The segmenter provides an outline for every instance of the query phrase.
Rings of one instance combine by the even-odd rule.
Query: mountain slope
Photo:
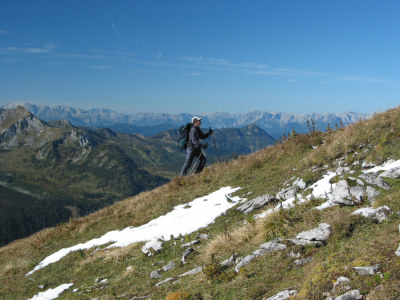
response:
[[[203,173],[175,179],[165,185],[122,201],[95,213],[40,232],[28,238],[16,241],[0,249],[0,297],[13,299],[31,297],[41,291],[38,286],[43,284],[46,291],[72,282],[73,286],[62,293],[59,299],[90,298],[113,299],[131,299],[135,297],[162,299],[173,292],[181,292],[173,296],[197,299],[265,299],[285,290],[296,299],[324,299],[329,294],[334,297],[344,294],[349,289],[371,299],[398,299],[400,295],[400,266],[396,251],[400,243],[399,222],[400,201],[399,178],[380,177],[380,168],[372,168],[371,162],[382,169],[400,160],[400,107],[344,128],[325,133],[317,132],[305,135],[297,134],[282,143],[226,163],[218,163],[205,169]],[[60,250],[96,239],[112,231],[109,236],[125,228],[137,228],[172,211],[175,206],[183,204],[181,208],[191,209],[191,201],[199,196],[202,202],[211,201],[211,193],[228,186],[242,188],[224,200],[234,206],[207,226],[184,236],[164,237],[162,249],[150,257],[141,252],[144,242],[121,247],[107,248],[108,244],[75,251],[26,277],[40,262]],[[386,205],[392,213],[382,222],[351,214],[360,208],[377,208]],[[275,199],[258,210],[246,214],[236,209],[243,203],[237,204],[235,196],[251,199]],[[378,191],[380,195],[356,197],[355,191],[362,187]],[[330,199],[344,203],[316,210]],[[370,267],[374,275],[361,275],[356,268]],[[307,240],[306,235],[314,237],[317,232],[323,232],[324,238]],[[344,195],[336,197],[341,184],[345,186]],[[162,270],[171,260],[176,266]],[[154,274],[150,279],[150,273],[159,269],[160,278]],[[267,251],[279,244],[282,250]],[[199,244],[183,245],[197,239]],[[184,261],[180,263],[184,253],[190,253]],[[234,259],[221,264],[234,253]],[[181,227],[193,227],[183,222]]]
[[[178,128],[182,125],[190,121],[193,115],[185,113],[177,114],[153,113],[137,113],[128,115],[105,109],[98,109],[94,108],[89,110],[78,109],[64,106],[55,106],[51,107],[36,105],[25,103],[12,103],[4,106],[4,108],[14,108],[20,105],[24,106],[36,116],[46,121],[65,119],[77,126],[107,127],[127,133],[138,133],[148,135],[152,135],[167,128],[159,125],[170,124],[170,128],[174,127]],[[210,113],[202,113],[204,127],[223,128],[240,128],[252,124],[256,124],[277,140],[283,135],[293,130],[304,133],[308,131],[307,121],[314,120],[318,130],[325,131],[328,125],[333,128],[337,125],[348,125],[364,119],[368,118],[368,115],[349,112],[341,113],[308,114],[306,115],[255,111],[241,114],[230,114],[222,112]]]

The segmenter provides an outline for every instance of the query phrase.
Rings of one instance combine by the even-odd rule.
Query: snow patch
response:
[[[50,300],[58,298],[59,295],[66,290],[70,288],[73,284],[74,283],[70,283],[68,284],[63,284],[53,289],[50,289],[44,292],[41,292],[29,299],[30,300]]]
[[[148,223],[138,227],[128,227],[122,230],[111,231],[96,239],[67,248],[64,248],[47,257],[25,276],[30,275],[50,264],[58,261],[65,256],[74,251],[85,250],[109,243],[113,243],[106,248],[117,247],[125,247],[133,243],[140,242],[145,242],[156,239],[161,239],[165,241],[170,240],[171,236],[176,237],[189,234],[212,223],[218,217],[244,199],[237,196],[228,196],[242,188],[238,187],[235,188],[229,186],[221,188],[217,191],[203,197],[197,198],[190,203],[178,205],[170,212],[153,220]]]

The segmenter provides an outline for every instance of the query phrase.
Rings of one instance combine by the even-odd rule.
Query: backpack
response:
[[[186,125],[182,125],[179,129],[179,133],[178,146],[181,150],[182,151],[183,149],[187,149],[189,141],[189,134],[190,130],[193,125],[192,123],[187,123]]]

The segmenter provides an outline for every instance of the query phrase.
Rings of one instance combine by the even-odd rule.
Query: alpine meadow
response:
[[[74,174],[80,166],[68,167],[65,161],[76,158],[67,141],[86,141],[87,146],[100,145],[89,153],[98,164],[111,151],[118,152],[123,162],[110,165],[101,172],[113,172],[113,167],[130,168],[153,180],[155,188],[138,189],[136,194],[123,199],[86,216],[74,217],[53,227],[44,229],[0,248],[0,299],[22,299],[55,295],[60,299],[400,299],[400,200],[400,106],[347,126],[331,126],[324,132],[311,127],[308,133],[291,132],[272,145],[250,154],[242,154],[229,161],[215,162],[200,173],[183,177],[165,176],[168,171],[153,173],[149,159],[140,166],[129,162],[127,152],[110,141],[101,140],[105,134],[115,135],[112,131],[75,128],[75,136],[63,134],[61,123],[52,127],[58,140],[64,137],[64,143],[52,143],[54,152],[43,144],[43,159],[52,159]],[[60,181],[75,181],[84,192],[92,186],[96,190],[99,185],[93,185],[93,178],[102,178],[100,173],[64,178],[56,168],[43,167],[43,173],[53,172],[54,183],[48,179],[43,185],[53,185]],[[115,171],[116,180],[101,187],[112,192],[122,173]],[[152,138],[153,143],[169,140],[171,132]],[[141,137],[118,134],[110,140],[137,139]],[[28,156],[26,164],[42,164]],[[16,171],[23,167],[14,161]],[[163,178],[170,178],[169,182],[162,184]],[[24,109],[19,114],[30,116]]]

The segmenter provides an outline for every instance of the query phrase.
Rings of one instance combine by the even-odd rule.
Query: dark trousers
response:
[[[205,155],[202,154],[201,147],[195,148],[188,147],[187,149],[187,153],[186,160],[184,164],[180,174],[181,176],[185,176],[187,172],[190,168],[192,164],[194,158],[196,157],[199,159],[199,163],[195,171],[195,173],[200,173],[203,169],[204,168],[206,163],[206,159]]]

